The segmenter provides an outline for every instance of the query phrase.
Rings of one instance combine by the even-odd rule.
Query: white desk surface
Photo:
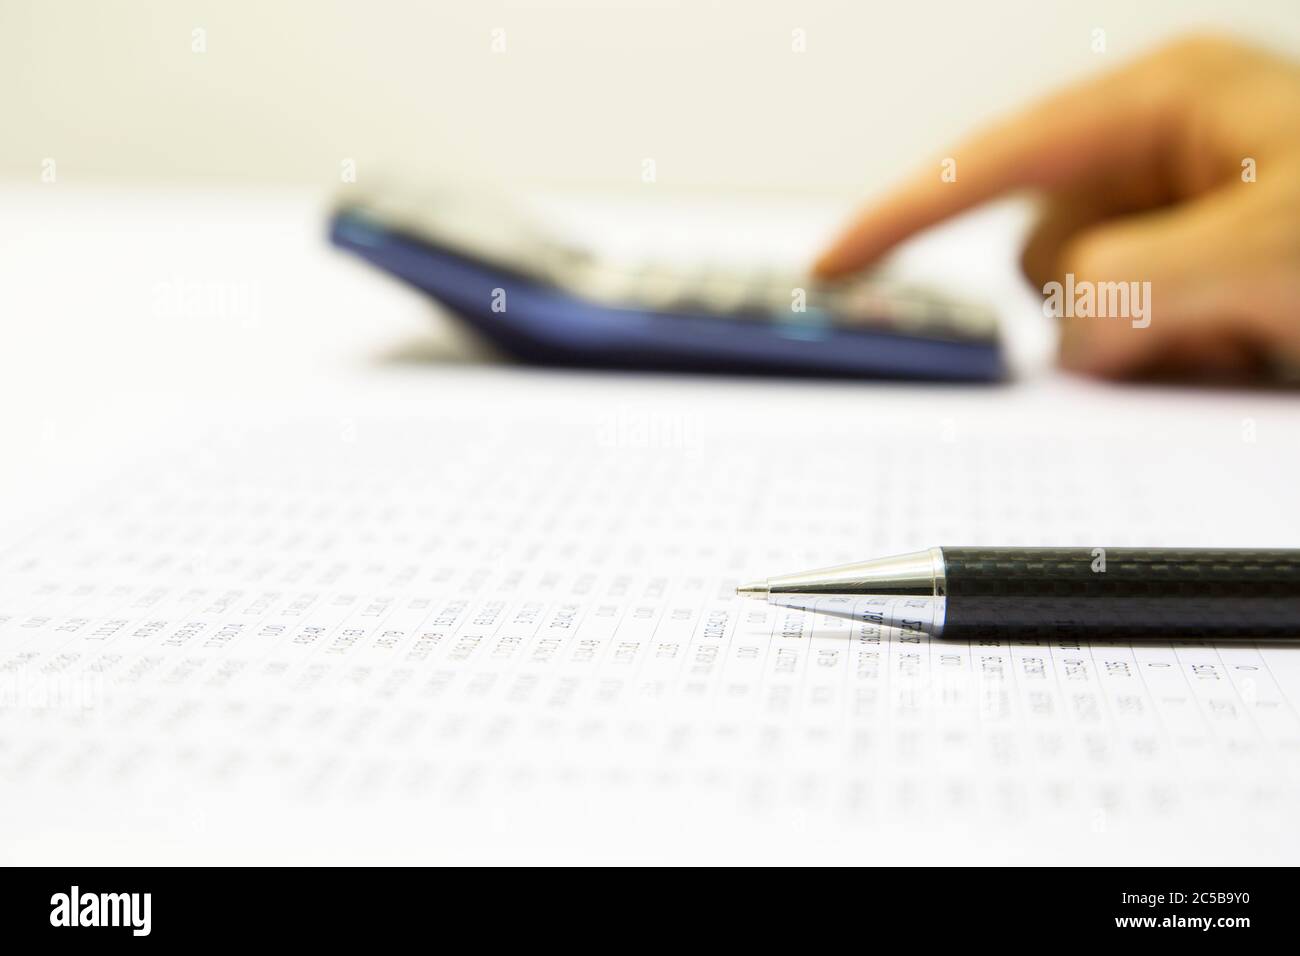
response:
[[[1018,379],[998,388],[553,372],[502,365],[487,357],[425,299],[326,246],[324,196],[253,191],[112,190],[60,185],[0,190],[0,418],[7,463],[0,471],[0,548],[19,547],[66,514],[71,501],[102,492],[110,478],[171,455],[192,456],[199,437],[273,430],[302,416],[335,423],[342,434],[473,411],[476,421],[580,423],[604,430],[616,466],[620,441],[643,453],[662,437],[695,453],[740,421],[749,445],[717,445],[715,465],[740,490],[752,481],[754,442],[768,441],[773,462],[807,452],[807,441],[858,443],[889,436],[880,453],[911,458],[948,445],[978,455],[985,439],[1027,468],[1052,455],[1077,454],[1068,482],[989,492],[989,502],[1023,506],[1009,543],[1032,543],[1035,508],[1042,509],[1042,527],[1086,542],[1139,543],[1282,546],[1300,545],[1300,499],[1294,494],[1300,419],[1293,399],[1277,393],[1112,386],[1060,375],[1050,367],[1051,334],[1011,267],[1019,213],[1009,208],[974,217],[913,248],[905,261],[919,274],[943,277],[995,299],[1004,307]],[[248,809],[237,832],[225,828],[216,796],[194,795],[188,810],[160,802],[138,814],[56,801],[49,783],[25,791],[28,816],[5,825],[0,858],[28,862],[359,860],[683,860],[1295,862],[1300,824],[1254,830],[1245,819],[1196,821],[1239,836],[1195,846],[1141,818],[1099,824],[1096,812],[1059,840],[1007,822],[920,823],[906,830],[875,820],[851,840],[816,822],[816,810],[783,807],[779,819],[741,812],[723,826],[686,827],[691,810],[664,802],[662,820],[625,844],[512,819],[508,805],[453,810],[457,828],[418,831],[376,847],[361,811],[298,807],[294,832],[248,828]],[[791,262],[808,255],[843,210],[790,203],[736,205],[631,203],[612,215],[602,203],[550,200],[542,204],[613,243],[663,245],[683,254],[696,242]],[[902,519],[876,539],[889,545],[961,543],[912,539],[922,533],[998,533],[967,521],[972,499],[945,496],[939,483],[913,526]],[[1266,648],[1268,665],[1291,693],[1283,710],[1300,698],[1300,652]],[[1283,784],[1295,786],[1300,740],[1280,736]],[[24,731],[9,724],[0,767],[13,774]],[[1230,795],[1220,813],[1242,813]]]

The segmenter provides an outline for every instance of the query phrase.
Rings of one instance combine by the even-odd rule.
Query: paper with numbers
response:
[[[732,590],[743,579],[941,544],[1300,546],[1296,485],[1300,429],[1288,407],[1239,396],[1180,413],[1180,399],[976,394],[961,403],[926,389],[879,389],[439,370],[440,384],[350,398],[323,395],[295,410],[231,412],[185,428],[7,546],[0,559],[0,773],[6,794],[0,856],[12,860],[820,860],[876,862],[1062,859],[1176,861],[1296,859],[1300,786],[1300,647],[950,642],[738,600]]]

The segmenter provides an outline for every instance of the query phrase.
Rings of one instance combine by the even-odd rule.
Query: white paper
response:
[[[1300,436],[1289,408],[1273,399],[1110,395],[1098,389],[972,391],[959,405],[943,392],[609,377],[440,369],[437,382],[319,397],[275,415],[222,402],[220,421],[194,422],[0,555],[0,778],[8,795],[0,851],[9,860],[141,861],[886,860],[1294,860],[1300,743],[1300,649],[1238,645],[1012,645],[945,642],[738,600],[731,589],[754,577],[942,544],[1288,546],[1300,541],[1294,486]]]

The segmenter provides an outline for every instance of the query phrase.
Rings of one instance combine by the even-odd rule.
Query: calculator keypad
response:
[[[821,284],[793,273],[781,273],[771,269],[741,270],[707,266],[686,269],[670,264],[649,261],[622,266],[589,261],[571,272],[564,284],[586,297],[614,306],[695,315],[704,314],[741,320],[802,325],[826,321],[841,328],[892,329],[909,334],[982,339],[996,335],[996,318],[988,308],[936,293],[928,288],[875,276],[834,284]]]

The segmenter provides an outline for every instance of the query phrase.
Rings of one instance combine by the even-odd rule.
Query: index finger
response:
[[[864,210],[817,259],[813,271],[821,278],[837,277],[859,269],[913,233],[1014,188],[1029,186],[1050,188],[1081,181],[1093,175],[1120,168],[1133,169],[1152,165],[1169,138],[1167,85],[1144,77],[1145,65],[1111,74],[1052,96],[1014,117],[968,139],[951,152],[950,177],[937,170],[920,171],[884,200]]]

